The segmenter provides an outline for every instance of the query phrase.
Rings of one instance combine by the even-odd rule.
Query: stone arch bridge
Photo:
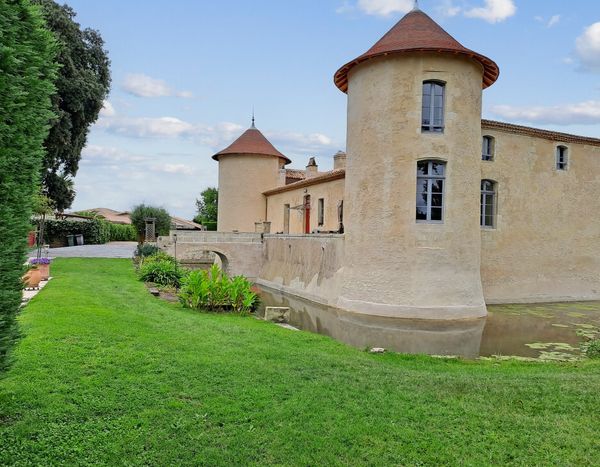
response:
[[[199,260],[206,256],[206,252],[212,252],[220,258],[224,272],[230,276],[243,275],[251,279],[257,278],[261,268],[263,248],[263,239],[260,233],[232,233],[197,231],[175,231],[170,232],[169,236],[159,237],[158,246],[163,250],[183,262]]]

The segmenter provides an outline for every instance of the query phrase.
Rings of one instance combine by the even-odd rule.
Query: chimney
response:
[[[343,169],[347,168],[346,167],[346,158],[347,156],[345,152],[340,150],[334,156],[334,170]]]
[[[306,179],[314,177],[319,174],[318,173],[318,167],[314,157],[310,157],[310,158],[306,167]]]

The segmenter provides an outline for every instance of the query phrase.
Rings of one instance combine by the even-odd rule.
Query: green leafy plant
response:
[[[172,256],[161,250],[159,250],[154,252],[150,255],[143,257],[143,263],[146,264],[149,262],[153,262],[164,261],[170,262],[174,264],[179,264],[176,259]]]
[[[586,356],[591,359],[600,359],[600,339],[597,339],[590,341],[586,344],[585,353]]]
[[[244,276],[237,276],[232,279],[228,278],[216,264],[211,267],[210,271],[192,271],[182,280],[179,295],[180,301],[185,307],[210,311],[221,311],[230,310],[242,314],[248,313],[254,309],[258,302],[258,296],[251,289],[252,285]]]
[[[134,254],[135,257],[145,258],[153,255],[160,251],[160,250],[156,245],[145,243],[141,243],[143,244],[138,244],[138,245]]]
[[[179,287],[181,278],[184,276],[184,272],[177,263],[168,260],[161,259],[154,261],[146,261],[141,264],[139,271],[140,279],[146,282],[151,282],[163,286]]]
[[[109,237],[110,241],[137,241],[137,231],[133,225],[117,224],[111,223],[107,223],[109,228]]]

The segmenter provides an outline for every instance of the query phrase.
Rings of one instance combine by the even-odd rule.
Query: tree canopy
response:
[[[155,231],[156,235],[168,235],[171,225],[171,216],[164,208],[140,204],[133,208],[130,214],[131,221],[140,237],[143,238],[145,234],[145,224],[146,218],[155,218]]]
[[[196,200],[196,205],[198,213],[194,220],[196,222],[202,224],[215,223],[217,222],[218,204],[218,188],[210,187],[201,192],[200,198]]]
[[[110,88],[110,63],[100,32],[89,28],[81,29],[79,24],[74,20],[76,13],[70,6],[57,4],[52,0],[31,0],[41,7],[49,29],[54,33],[59,46],[57,58],[60,68],[55,85],[57,90],[52,99],[54,112],[56,117],[44,144],[46,149],[42,173],[42,181],[50,199],[52,199],[57,210],[61,212],[71,206],[75,196],[72,179],[77,173],[82,150],[86,143],[89,127],[96,121]]]
[[[9,352],[18,334],[15,315],[21,303],[23,265],[26,259],[26,237],[29,229],[34,193],[38,192],[39,175],[44,152],[43,143],[48,133],[49,123],[53,116],[50,97],[55,91],[54,84],[57,67],[55,61],[56,46],[53,36],[45,27],[43,19],[38,9],[26,0],[0,0],[0,253],[0,371],[9,363]]]

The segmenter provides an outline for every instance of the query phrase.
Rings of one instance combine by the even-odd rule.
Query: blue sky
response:
[[[195,0],[70,0],[82,26],[100,29],[112,62],[113,85],[105,110],[91,131],[75,181],[77,196],[73,209],[104,207],[125,210],[140,202],[162,205],[175,215],[193,218],[196,198],[205,187],[217,185],[218,166],[209,156],[226,146],[249,126],[251,111],[255,108],[257,125],[277,147],[294,161],[291,167],[304,167],[309,156],[316,156],[322,170],[332,167],[332,154],[345,147],[346,115],[346,96],[333,85],[332,76],[339,67],[366,50],[412,7],[412,0]],[[484,117],[600,138],[600,2],[595,0],[419,0],[420,7],[464,45],[497,61],[502,72],[497,83],[484,92]]]

